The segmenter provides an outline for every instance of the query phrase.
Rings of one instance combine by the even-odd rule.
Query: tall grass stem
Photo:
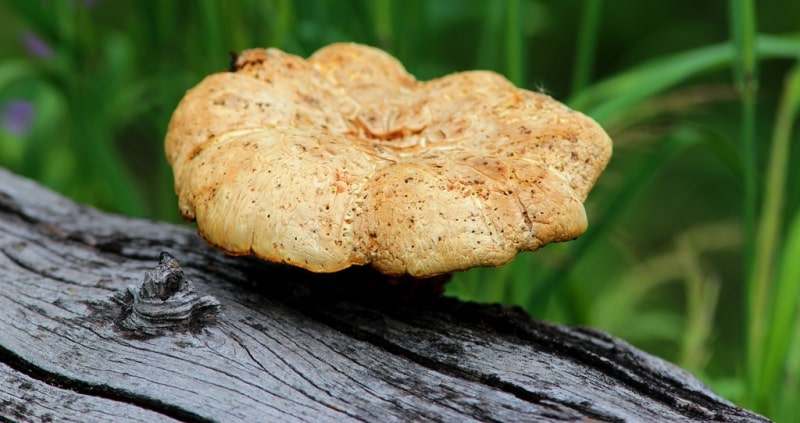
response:
[[[785,88],[777,113],[766,176],[763,206],[757,232],[753,282],[757,288],[759,311],[765,314],[764,318],[772,317],[763,329],[763,351],[759,351],[757,356],[763,359],[750,365],[761,367],[757,371],[758,380],[753,386],[759,403],[768,402],[774,393],[781,390],[779,379],[786,360],[786,355],[791,337],[797,335],[787,331],[796,311],[800,286],[800,272],[790,267],[800,267],[796,257],[784,256],[784,260],[778,262],[777,255],[783,243],[783,224],[787,180],[793,123],[800,108],[800,63],[787,75]],[[787,235],[799,237],[798,228],[793,228]],[[780,275],[772,270],[782,264]],[[799,240],[791,240],[796,244]]]
[[[516,86],[524,86],[523,52],[522,44],[522,18],[520,12],[521,7],[520,0],[508,0],[506,13],[505,38],[506,46],[505,57],[505,61],[508,77]]]
[[[603,0],[588,0],[585,3],[582,13],[575,55],[571,85],[571,96],[575,96],[586,88],[592,76],[595,56],[597,48],[599,27],[602,13]]]
[[[758,176],[756,146],[756,106],[757,86],[756,27],[755,6],[753,0],[730,0],[730,24],[735,56],[733,67],[735,82],[740,94],[742,119],[741,130],[741,140],[744,176],[743,199],[743,230],[744,234],[743,269],[746,282],[745,296],[747,329],[745,338],[747,346],[746,371],[748,380],[753,384],[757,379],[757,368],[762,358],[767,292],[767,285],[758,285],[758,279],[754,276],[755,244],[755,232],[757,217],[758,187]]]

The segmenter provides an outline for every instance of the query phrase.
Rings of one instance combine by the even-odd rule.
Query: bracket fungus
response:
[[[375,48],[345,43],[324,47],[306,60],[275,49],[248,49],[235,58],[231,71],[210,75],[185,95],[173,115],[166,138],[166,155],[173,169],[180,210],[185,219],[196,221],[199,234],[209,243],[235,255],[253,254],[269,261],[289,264],[317,272],[334,272],[356,265],[369,265],[386,274],[427,277],[480,266],[497,266],[507,263],[520,251],[533,251],[550,242],[572,240],[588,227],[583,202],[611,156],[611,139],[595,121],[543,94],[519,89],[497,73],[485,71],[460,72],[422,83],[411,76],[395,58]]]

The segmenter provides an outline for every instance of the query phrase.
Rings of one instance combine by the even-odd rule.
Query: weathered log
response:
[[[0,169],[0,421],[313,421],[317,422],[366,421],[767,421],[720,398],[688,373],[597,330],[532,321],[519,309],[459,302],[453,299],[402,293],[404,285],[391,285],[365,269],[324,276],[223,254],[207,246],[190,228],[104,213],[70,201],[18,176]],[[122,322],[131,305],[123,300],[130,284],[138,288],[164,251],[176,258],[199,296],[211,295],[222,305],[218,318],[193,320],[172,330],[141,331]],[[205,296],[203,306],[213,308],[214,302]]]

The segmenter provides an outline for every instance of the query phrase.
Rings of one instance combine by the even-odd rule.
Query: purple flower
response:
[[[21,136],[25,136],[29,133],[35,114],[35,109],[33,104],[29,100],[16,99],[12,99],[3,104],[0,113],[0,126],[6,131],[14,135]]]
[[[53,57],[54,53],[53,49],[36,34],[34,32],[28,31],[23,34],[22,41],[26,49],[32,56],[47,59]]]

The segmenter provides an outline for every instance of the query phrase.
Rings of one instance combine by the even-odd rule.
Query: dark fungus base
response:
[[[195,291],[193,283],[184,277],[184,273],[177,260],[166,252],[162,252],[157,267],[145,273],[144,280],[140,288],[130,284],[125,291],[114,297],[114,301],[122,306],[122,310],[116,322],[119,327],[135,335],[154,336],[168,330],[195,330],[215,321],[222,305],[212,296],[199,296]]]
[[[146,272],[141,286],[128,285],[124,291],[113,297],[113,301],[122,307],[115,321],[116,327],[132,336],[158,336],[168,331],[197,330],[216,321],[221,308],[220,302],[212,296],[201,296],[196,293],[193,283],[185,278],[183,270],[177,260],[167,252],[162,252],[158,264],[151,270]],[[263,271],[252,272],[253,289],[258,290],[282,289],[275,286],[265,288],[264,284],[281,284],[277,279],[309,281],[305,288],[330,295],[331,299],[340,299],[369,304],[423,303],[436,300],[442,296],[445,284],[450,281],[452,274],[445,274],[423,279],[409,276],[387,276],[370,268],[354,267],[336,273],[318,274],[291,266],[267,263],[252,263],[254,259],[242,257],[244,267],[256,264],[255,268]],[[297,291],[301,286],[294,285],[293,291]]]

